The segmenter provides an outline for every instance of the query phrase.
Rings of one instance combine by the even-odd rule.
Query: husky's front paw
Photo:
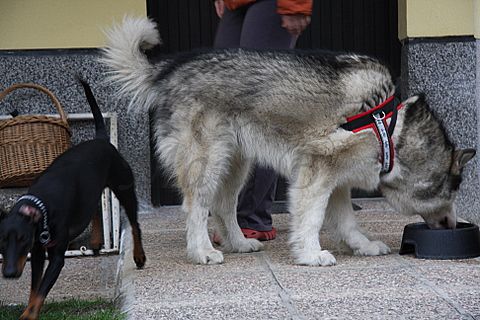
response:
[[[301,265],[316,266],[331,266],[336,264],[336,260],[334,256],[330,252],[326,250],[318,250],[320,251],[306,252],[301,254],[297,254],[296,263]]]
[[[391,251],[389,247],[382,242],[380,241],[370,241],[368,244],[358,249],[354,250],[354,255],[375,256],[389,254]]]
[[[192,261],[197,264],[219,264],[223,263],[224,259],[223,254],[221,251],[213,249],[208,249],[204,250],[200,250],[196,252],[192,253],[189,254],[189,256]]]
[[[227,252],[241,253],[245,253],[261,251],[263,249],[264,245],[259,241],[255,239],[251,239],[243,238],[240,243],[236,244],[226,244],[222,249]]]

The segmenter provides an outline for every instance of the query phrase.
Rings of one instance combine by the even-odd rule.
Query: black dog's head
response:
[[[9,214],[1,213],[0,228],[0,252],[3,258],[2,269],[2,273],[5,278],[19,278],[23,271],[27,258],[27,256],[34,243],[36,226],[42,215],[38,209],[26,204],[16,204],[12,209]]]

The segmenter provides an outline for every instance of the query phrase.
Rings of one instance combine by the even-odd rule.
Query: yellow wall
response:
[[[121,21],[122,17],[127,14],[142,16],[146,16],[146,0],[0,0],[0,49],[32,49],[55,48],[82,48],[99,47],[103,45],[104,38],[102,29],[111,25],[113,21]]]
[[[474,34],[476,39],[480,39],[480,0],[474,0],[473,8],[474,14]]]
[[[399,38],[429,37],[474,35],[480,36],[480,0],[398,0],[399,8]]]
[[[11,49],[77,48],[99,47],[103,45],[103,35],[101,30],[109,25],[114,21],[120,21],[125,14],[146,16],[146,0],[0,0],[0,50]],[[427,37],[473,35],[480,40],[480,0],[398,0],[399,10],[399,38]]]

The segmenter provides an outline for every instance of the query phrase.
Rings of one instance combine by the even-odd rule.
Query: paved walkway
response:
[[[265,251],[249,254],[226,254],[223,265],[205,266],[193,265],[186,259],[185,226],[184,216],[177,207],[163,208],[141,216],[144,242],[148,260],[145,269],[135,271],[129,245],[125,246],[122,255],[112,256],[69,258],[47,301],[74,297],[79,298],[101,297],[111,299],[121,293],[118,300],[131,319],[352,319],[480,319],[480,259],[441,261],[415,259],[411,256],[398,256],[403,225],[420,220],[405,218],[394,213],[383,201],[369,200],[357,200],[364,210],[356,212],[361,224],[372,236],[385,242],[394,250],[391,255],[379,257],[357,257],[338,247],[331,241],[328,234],[321,234],[323,246],[335,253],[338,265],[331,267],[310,267],[294,265],[287,246],[288,214],[274,214],[274,223],[278,230],[278,238],[265,243]],[[28,264],[21,280],[9,281],[0,278],[0,303],[25,303],[28,299],[30,277]],[[123,234],[128,244],[129,232]],[[120,274],[116,280],[117,268]]]
[[[116,271],[119,255],[110,255],[112,256],[86,257],[88,256],[80,257],[67,258],[63,269],[56,283],[47,297],[47,302],[58,301],[69,299],[90,299],[101,298],[109,300],[113,300],[115,296],[116,278]],[[0,276],[0,306],[6,304],[27,304],[29,296],[31,275],[30,262],[27,262],[23,274],[19,280],[6,280]]]
[[[394,250],[391,255],[379,257],[356,257],[337,247],[329,238],[328,234],[321,234],[323,247],[336,253],[337,265],[332,267],[310,267],[294,265],[287,246],[288,214],[274,214],[274,224],[278,230],[278,239],[265,243],[265,251],[249,254],[226,254],[223,265],[205,266],[191,264],[186,258],[184,227],[184,215],[180,213],[178,208],[163,208],[155,212],[141,216],[144,241],[148,261],[144,270],[134,270],[130,252],[126,253],[123,268],[123,280],[124,308],[132,319],[376,319],[480,319],[480,259],[448,261],[421,260],[408,256],[399,256],[398,251],[404,225],[419,220],[399,216],[382,201],[362,200],[356,201],[364,209],[356,213],[361,224],[372,236],[385,242]]]

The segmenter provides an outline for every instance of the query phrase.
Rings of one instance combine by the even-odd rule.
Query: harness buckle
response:
[[[375,120],[381,120],[385,119],[386,115],[384,111],[383,110],[377,113],[373,114],[372,115]]]

